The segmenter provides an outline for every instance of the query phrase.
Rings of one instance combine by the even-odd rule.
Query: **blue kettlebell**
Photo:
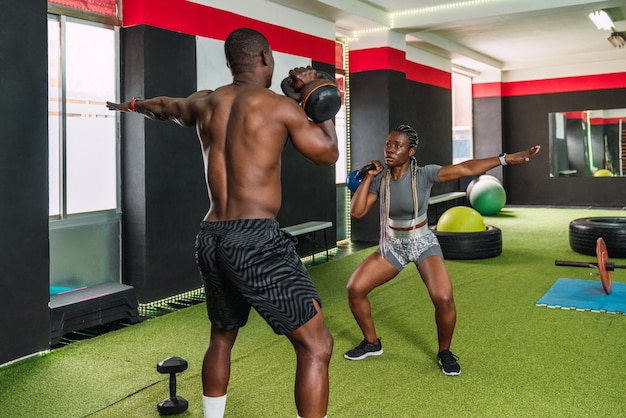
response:
[[[347,182],[347,186],[351,192],[355,192],[360,185],[367,172],[376,168],[376,167],[373,163],[367,165],[363,167],[359,170],[355,170],[351,171],[348,175]]]

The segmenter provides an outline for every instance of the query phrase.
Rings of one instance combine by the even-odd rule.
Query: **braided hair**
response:
[[[387,229],[389,217],[390,205],[390,189],[391,171],[387,168],[381,180],[380,197],[380,219],[381,225],[380,244],[381,250],[383,254],[388,251],[388,233]],[[417,223],[418,215],[417,180],[417,171],[418,163],[414,153],[410,158],[410,165],[412,188],[412,193],[414,208],[414,219]],[[406,124],[402,124],[395,127],[393,131],[399,132],[405,135],[410,140],[410,147],[415,151],[419,142],[418,134],[414,128]]]
[[[410,147],[415,150],[418,146],[419,140],[416,130],[409,125],[406,124],[402,124],[397,126],[392,130],[403,133],[410,141]]]

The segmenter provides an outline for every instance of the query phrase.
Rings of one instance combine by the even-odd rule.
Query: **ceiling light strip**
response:
[[[588,16],[599,30],[612,30],[614,27],[614,23],[608,15],[604,10],[598,10],[600,11],[595,11],[589,14]]]
[[[358,40],[360,35],[376,33],[389,31],[392,28],[384,26],[380,26],[382,27],[377,27],[360,30],[356,30],[352,32],[352,37],[347,39],[350,41]]]
[[[391,14],[392,18],[398,16],[405,16],[409,15],[422,14],[442,10],[446,10],[450,9],[489,3],[495,2],[500,0],[467,0],[463,1],[443,4],[419,8],[410,9],[393,13]]]

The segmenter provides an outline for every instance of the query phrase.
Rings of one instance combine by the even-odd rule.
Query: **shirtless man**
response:
[[[281,206],[281,154],[289,137],[297,151],[319,166],[333,165],[338,157],[338,145],[333,120],[313,123],[296,101],[269,90],[274,69],[274,59],[267,39],[259,32],[244,28],[233,31],[225,41],[226,60],[234,81],[215,90],[198,91],[185,98],[158,97],[144,100],[135,99],[120,104],[107,102],[108,109],[142,114],[152,120],[174,121],[181,126],[195,126],[202,147],[210,207],[202,223],[196,242],[196,258],[204,281],[211,334],[202,369],[204,417],[223,417],[230,372],[230,355],[240,327],[246,324],[252,306],[277,333],[286,335],[294,347],[297,359],[295,382],[295,401],[299,417],[317,418],[326,416],[329,393],[328,368],[333,346],[333,339],[323,319],[320,298],[295,249],[295,238],[281,231],[275,218]],[[309,67],[291,70],[292,86],[297,92],[307,83],[316,83],[317,72]]]

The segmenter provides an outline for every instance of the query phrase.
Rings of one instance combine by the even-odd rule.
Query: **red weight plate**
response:
[[[604,241],[602,237],[598,237],[596,245],[596,252],[597,256],[598,268],[600,273],[600,277],[603,288],[606,294],[610,294],[612,285],[611,273],[606,268],[606,264],[609,258],[606,246]]]

